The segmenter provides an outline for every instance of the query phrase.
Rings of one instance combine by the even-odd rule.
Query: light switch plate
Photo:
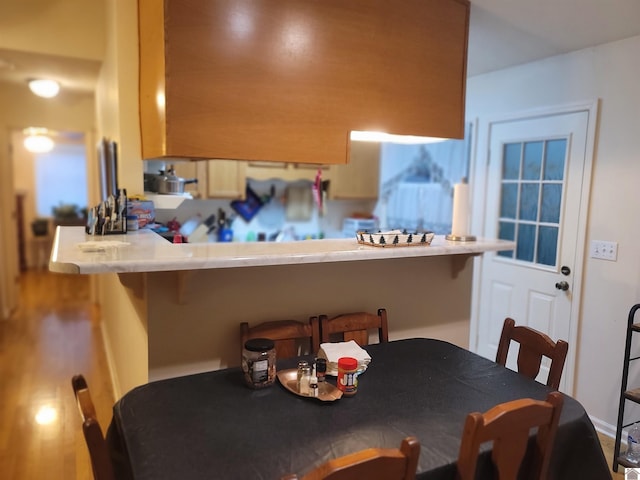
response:
[[[590,254],[591,258],[613,261],[617,261],[617,252],[618,246],[617,242],[594,240],[592,240],[590,246]]]

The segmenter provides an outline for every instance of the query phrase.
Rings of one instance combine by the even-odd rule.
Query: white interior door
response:
[[[581,215],[587,197],[584,190],[590,187],[584,180],[585,164],[590,170],[589,110],[491,123],[484,233],[485,237],[512,240],[516,242],[515,250],[485,254],[482,259],[477,304],[477,353],[494,360],[504,318],[513,317],[517,325],[526,325],[546,333],[554,340],[565,339],[570,347],[560,389],[571,394],[574,366],[577,312],[574,304],[579,294],[579,279],[576,275],[576,266],[581,272],[581,255],[584,243],[584,227]],[[516,344],[510,348],[508,365],[515,370]],[[545,361],[539,377],[539,381],[546,382],[549,365]]]

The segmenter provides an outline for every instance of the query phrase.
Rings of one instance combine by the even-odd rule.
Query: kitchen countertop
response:
[[[378,247],[359,245],[355,239],[330,239],[283,242],[212,243],[190,244],[172,244],[151,230],[140,230],[121,235],[93,236],[85,234],[84,227],[57,227],[49,263],[49,268],[51,272],[81,274],[178,271],[209,269],[320,263],[434,256],[473,255],[491,251],[509,250],[515,247],[515,242],[480,238],[473,242],[452,242],[439,235],[435,236],[430,246]]]

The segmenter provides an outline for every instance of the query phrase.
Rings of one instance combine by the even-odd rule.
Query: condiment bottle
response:
[[[317,397],[318,397],[319,392],[318,383],[318,379],[316,376],[312,376],[311,375],[309,384],[310,386],[310,396]]]
[[[326,373],[327,367],[327,360],[324,358],[316,358],[315,363],[317,379],[318,379],[318,383],[323,383],[325,380]]]
[[[242,367],[246,384],[252,388],[261,388],[269,386],[273,384],[276,376],[276,354],[274,340],[263,338],[255,338],[246,341],[244,345],[242,359]]]
[[[357,387],[358,383],[357,378],[357,372],[358,362],[355,358],[349,357],[342,357],[338,359],[338,367],[337,386],[343,393],[343,395],[351,396],[357,392]]]

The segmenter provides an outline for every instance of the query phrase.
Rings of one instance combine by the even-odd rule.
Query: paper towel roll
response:
[[[469,203],[469,195],[468,184],[464,183],[459,183],[454,185],[453,204],[452,229],[451,234],[457,237],[464,237],[468,235]]]

